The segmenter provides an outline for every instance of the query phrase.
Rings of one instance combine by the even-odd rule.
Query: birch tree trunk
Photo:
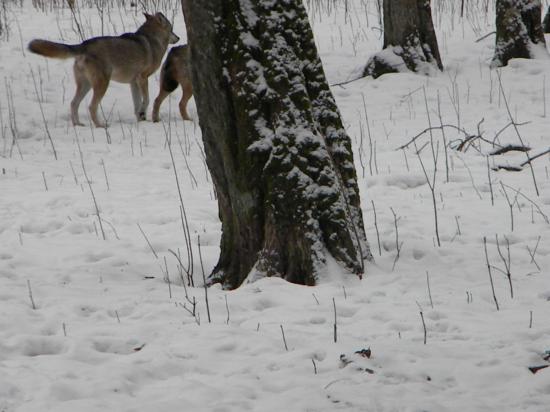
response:
[[[511,58],[533,58],[544,55],[548,55],[546,48],[545,40],[541,22],[542,5],[540,0],[497,0],[496,7],[496,40],[495,53],[490,67],[497,67],[506,66]]]
[[[372,258],[364,231],[357,180],[350,140],[343,127],[339,112],[325,78],[306,13],[301,0],[182,0],[191,53],[193,83],[207,161],[217,192],[222,230],[220,258],[209,279],[230,288],[238,287],[244,280],[251,281],[264,276],[279,276],[292,282],[313,285],[323,271],[328,259],[334,258],[350,272],[360,275],[364,272],[364,261]]]
[[[444,70],[439,51],[431,14],[430,0],[383,0],[384,39],[383,50],[370,58],[364,70],[364,75],[370,75],[375,78],[387,73],[412,71],[428,74],[435,69]]]

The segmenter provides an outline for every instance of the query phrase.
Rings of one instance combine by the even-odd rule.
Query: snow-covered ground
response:
[[[487,15],[469,2],[468,18],[459,19],[458,1],[434,1],[434,16],[445,72],[428,77],[400,73],[332,87],[354,145],[368,235],[376,261],[361,280],[331,267],[317,288],[299,286],[268,278],[230,292],[214,286],[208,290],[211,319],[208,323],[197,242],[200,237],[202,259],[207,275],[217,261],[220,227],[211,181],[203,161],[198,123],[182,122],[177,113],[178,91],[160,110],[165,124],[135,123],[128,86],[112,82],[102,106],[112,125],[108,130],[71,127],[67,107],[74,91],[71,61],[46,60],[25,50],[25,45],[34,37],[78,42],[69,8],[36,9],[26,0],[22,8],[10,6],[11,34],[0,46],[0,411],[334,411],[550,411],[550,368],[532,374],[527,367],[549,365],[542,357],[550,347],[550,155],[534,160],[533,170],[540,195],[536,195],[531,172],[490,171],[490,186],[486,155],[494,148],[478,139],[465,153],[454,149],[465,134],[445,127],[445,140],[453,146],[445,153],[442,132],[433,130],[434,151],[439,152],[435,189],[441,247],[437,246],[431,193],[414,147],[395,150],[428,127],[442,123],[460,128],[501,145],[519,143],[519,138],[510,123],[497,72],[489,70],[495,36],[474,42],[494,29],[491,6]],[[343,0],[310,9],[310,16],[328,79],[333,84],[356,78],[369,55],[382,47],[374,1],[349,0],[346,14]],[[550,137],[550,60],[515,60],[500,72],[504,94],[518,126],[521,137],[534,155],[548,149]],[[179,250],[186,265],[185,237],[181,227],[178,193],[165,135],[172,135],[174,156],[193,243],[195,288],[183,289],[173,251]],[[105,34],[134,30],[143,18],[128,5],[105,11],[103,25]],[[86,35],[101,34],[101,21],[95,8],[82,8],[79,17]],[[428,132],[417,139],[420,156],[431,179],[434,164]],[[520,164],[524,153],[489,157],[490,166]],[[86,169],[104,224],[104,241],[82,166]],[[486,238],[499,312],[493,299],[482,238]],[[175,17],[175,32],[186,38],[180,9],[162,10]],[[495,236],[508,263],[508,239],[513,298]],[[158,91],[158,74],[149,82],[153,99]],[[197,317],[188,313],[194,297],[197,303]],[[81,119],[87,122],[86,101],[81,105]],[[334,307],[336,311],[338,340],[334,342]],[[370,347],[371,358],[354,353]],[[17,140],[13,146],[11,127],[15,124]],[[55,160],[45,123],[58,156]],[[380,254],[372,205],[380,237]],[[426,324],[426,344],[420,312]],[[193,102],[189,112],[197,118]]]

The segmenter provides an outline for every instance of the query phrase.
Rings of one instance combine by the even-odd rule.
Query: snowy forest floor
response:
[[[72,128],[67,109],[74,90],[71,61],[48,60],[28,53],[25,45],[35,37],[78,43],[71,10],[63,6],[36,10],[28,0],[21,7],[9,5],[10,34],[0,44],[0,411],[271,411],[549,411],[550,399],[550,367],[533,374],[527,367],[550,365],[542,357],[550,348],[550,155],[545,155],[520,172],[492,171],[487,166],[518,165],[526,159],[523,152],[486,157],[495,147],[475,137],[465,151],[455,149],[467,133],[501,145],[520,144],[506,108],[506,102],[531,157],[548,149],[550,140],[550,59],[514,60],[499,72],[489,69],[495,36],[475,41],[494,29],[494,11],[468,1],[467,15],[461,20],[455,0],[434,0],[434,18],[445,71],[429,77],[404,73],[360,80],[332,88],[353,143],[368,236],[376,261],[361,280],[331,265],[317,287],[302,287],[272,277],[228,292],[215,285],[208,290],[211,324],[206,311],[198,242],[206,275],[214,266],[219,253],[220,227],[212,184],[203,160],[199,122],[182,122],[177,111],[179,89],[160,109],[164,124],[135,123],[128,85],[111,83],[102,107],[111,125],[108,129]],[[356,0],[345,2],[310,2],[310,17],[330,84],[355,79],[370,55],[382,47],[375,1]],[[94,7],[81,7],[79,17],[86,36],[134,31],[143,19],[128,3],[105,11],[103,21]],[[193,245],[192,269],[196,287],[183,288],[173,250],[188,264],[174,171],[166,141],[170,135]],[[424,130],[442,123],[451,126],[431,133],[438,162],[434,188],[441,246],[437,247],[432,196],[419,159],[432,179],[434,166],[429,131],[417,138],[418,156],[414,147],[396,150]],[[184,22],[176,2],[164,1],[159,9],[175,19],[175,32],[185,40]],[[485,236],[499,310],[494,303],[483,245]],[[86,171],[104,223],[104,241],[83,167]],[[158,91],[158,72],[149,80],[152,99]],[[87,98],[81,106],[81,120],[88,122]],[[514,294],[504,272],[509,264]],[[354,352],[371,348],[370,359]],[[189,311],[194,298],[197,306],[195,318]],[[337,342],[333,339],[336,308]],[[193,99],[190,114],[197,117]]]

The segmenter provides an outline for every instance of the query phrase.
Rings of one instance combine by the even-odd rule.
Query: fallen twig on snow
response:
[[[488,154],[490,156],[495,156],[504,154],[508,152],[513,151],[526,152],[531,150],[531,148],[526,146],[509,144],[510,145],[503,146],[493,151]]]
[[[527,368],[534,374],[535,374],[539,371],[546,368],[550,367],[550,365],[543,365],[541,366],[534,366]]]
[[[550,147],[542,152],[537,154],[537,155],[530,157],[528,155],[527,159],[518,165],[497,165],[493,167],[493,170],[498,171],[498,170],[515,171],[520,171],[524,170],[524,167],[529,164],[530,165],[532,161],[545,155],[550,153]],[[529,150],[522,150],[520,151],[526,152]]]

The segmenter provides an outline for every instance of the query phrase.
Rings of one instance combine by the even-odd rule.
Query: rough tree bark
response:
[[[543,29],[544,33],[550,33],[550,6],[549,6],[546,14],[543,21]]]
[[[540,0],[497,0],[496,7],[496,44],[494,57],[491,63],[491,67],[497,67],[506,66],[511,58],[534,58],[541,55],[548,55],[545,42],[541,21],[542,6]]]
[[[371,75],[376,78],[386,73],[413,71],[427,74],[435,68],[443,71],[443,67],[439,51],[431,14],[430,0],[383,0],[384,39],[383,50],[370,58],[364,70],[364,75]]]
[[[231,289],[237,287],[244,281],[266,276],[279,276],[292,282],[310,285],[315,284],[330,255],[353,273],[362,274],[364,261],[372,258],[366,238],[361,211],[359,193],[350,140],[343,127],[336,104],[326,81],[306,13],[301,0],[182,0],[193,65],[192,75],[207,163],[217,191],[222,230],[220,258],[209,279]]]

